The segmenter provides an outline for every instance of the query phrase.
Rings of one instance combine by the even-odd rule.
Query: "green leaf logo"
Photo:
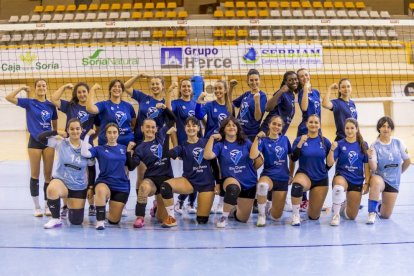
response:
[[[27,52],[23,55],[19,55],[19,59],[24,62],[24,64],[28,65],[32,64],[33,61],[37,59],[37,55],[36,54],[32,54],[29,52]]]
[[[104,51],[103,49],[99,49],[97,50],[88,58],[93,59],[99,58],[97,57],[101,54],[100,53]]]

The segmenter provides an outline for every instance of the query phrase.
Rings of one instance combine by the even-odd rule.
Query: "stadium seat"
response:
[[[146,5],[143,7],[147,10],[153,10],[155,8],[154,3],[148,2],[144,4]]]
[[[345,38],[349,38],[353,37],[353,32],[351,28],[347,28],[343,29],[343,35]]]
[[[134,3],[133,8],[135,10],[142,10],[143,8],[143,3]]]
[[[222,10],[215,10],[213,16],[216,18],[223,18],[224,16],[224,14]]]
[[[131,18],[131,14],[130,11],[121,11],[119,19],[120,18],[122,20],[127,20]]]
[[[374,19],[379,19],[380,17],[379,13],[377,12],[379,11],[369,11],[369,16]]]
[[[106,31],[104,34],[104,39],[114,39],[116,35],[117,34],[113,31]]]
[[[57,37],[56,33],[50,32],[49,31],[46,35],[46,36],[45,40],[48,41],[54,41],[58,38]]]
[[[224,7],[227,9],[233,9],[234,7],[234,2],[232,1],[228,1],[224,2]]]
[[[329,18],[335,18],[337,17],[336,13],[334,9],[327,9],[326,12],[326,17]]]
[[[318,1],[313,1],[312,4],[313,8],[316,9],[323,9],[323,7],[322,2]]]
[[[240,18],[244,18],[248,15],[246,15],[246,11],[244,10],[237,10],[236,13],[236,17]]]
[[[187,36],[187,31],[184,29],[179,29],[178,31],[177,29],[176,37],[179,38],[183,38]]]
[[[166,30],[165,33],[165,37],[168,38],[174,38],[175,37],[174,32],[173,30]]]
[[[88,10],[88,6],[85,4],[80,4],[77,9],[77,12],[86,12]],[[76,6],[75,7],[76,9]]]
[[[369,18],[369,15],[367,11],[365,10],[359,10],[358,13],[359,17],[363,19],[365,19]]]
[[[155,18],[157,19],[161,19],[165,18],[165,12],[163,11],[156,11],[155,14]]]
[[[65,10],[67,12],[76,12],[77,8],[76,10],[76,5],[68,5]],[[86,5],[82,5],[81,10],[82,11],[84,11],[84,9]],[[61,9],[59,5],[57,8],[59,7],[59,11]]]
[[[268,6],[267,2],[263,1],[259,1],[258,3],[257,1],[257,7],[261,9],[267,9],[268,7]]]
[[[342,9],[338,10],[337,11],[336,16],[341,19],[343,19],[348,18],[348,14],[347,14],[346,10]]]
[[[32,41],[34,40],[34,37],[32,33],[25,33],[22,38],[22,40],[23,42]]]
[[[278,9],[279,7],[280,6],[278,1],[271,1],[273,0],[269,1],[268,5],[269,9]]]
[[[174,19],[178,16],[177,15],[176,11],[167,11],[166,17],[169,19]]]
[[[70,31],[68,39],[71,40],[79,40],[80,38],[80,33],[77,31]]]
[[[313,38],[318,37],[318,32],[317,28],[310,28],[312,29],[308,29],[307,32],[307,36]]]
[[[270,29],[262,29],[261,32],[261,37],[268,38],[272,36],[272,33]]]
[[[305,9],[311,9],[312,7],[312,5],[310,1],[302,1],[301,4],[302,8]]]
[[[244,9],[246,7],[245,2],[240,1],[236,1],[236,8],[243,8]]]
[[[388,37],[387,33],[385,29],[377,29],[375,33],[378,38],[383,39],[388,38]]]
[[[52,14],[43,14],[40,19],[41,22],[50,22],[52,19]]]
[[[139,31],[135,30],[131,30],[133,31],[129,31],[128,36],[129,39],[134,38],[139,38]]]
[[[355,7],[354,2],[346,1],[345,4],[345,8],[348,9],[355,9]]]
[[[252,1],[248,1],[247,4],[247,8],[256,8],[257,7],[256,2]]]
[[[74,20],[74,13],[65,13],[63,16],[63,17],[62,21],[69,22],[70,22]],[[59,18],[57,18],[57,15],[59,14],[55,14],[54,21],[55,19],[59,20]]]
[[[88,21],[93,21],[97,19],[97,14],[94,12],[88,12],[86,15],[85,20]]]
[[[59,32],[57,35],[57,40],[64,41],[62,40],[67,40],[68,38],[68,33],[66,32]]]
[[[0,42],[5,43],[6,43],[10,42],[11,38],[11,35],[9,34],[2,34],[1,37]]]
[[[111,20],[115,20],[119,19],[119,15],[120,16],[118,11],[110,11],[108,15],[108,19]]]
[[[335,9],[344,9],[345,7],[343,2],[341,1],[334,1],[333,5]]]
[[[108,18],[108,13],[106,12],[98,12],[97,16],[97,20],[101,21],[109,19]]]
[[[224,31],[221,29],[215,29],[213,32],[213,37],[217,38],[221,38],[224,37]]]
[[[184,10],[180,11],[178,13],[178,18],[183,19],[187,18],[188,16],[188,12]]]
[[[35,23],[40,21],[40,14],[33,14],[30,19],[30,22]]]
[[[152,19],[153,17],[153,12],[151,11],[146,10],[145,12],[144,10],[143,18],[146,19]],[[149,4],[148,2],[147,4]]]
[[[296,36],[300,38],[306,37],[307,35],[307,33],[305,29],[303,28],[299,28],[301,29],[297,29],[296,32]]]
[[[278,29],[274,29],[272,33],[273,37],[282,38],[283,36],[283,30],[280,28],[276,28]]]
[[[108,11],[110,7],[109,4],[105,3],[104,3],[100,5],[99,10],[100,11]]]
[[[247,16],[251,18],[256,18],[258,16],[257,11],[256,9],[250,9],[252,10],[248,10]]]
[[[260,31],[257,29],[250,29],[249,32],[249,36],[252,37],[259,37],[260,35]]]
[[[167,9],[172,9],[170,10],[175,9],[177,8],[177,3],[175,2],[168,2],[167,5]]]
[[[330,35],[333,39],[337,39],[342,37],[342,34],[340,29],[338,28],[333,28],[331,29],[330,30]]]
[[[105,34],[101,31],[95,31],[93,34],[92,39],[96,40],[100,40],[103,39],[104,35]]]
[[[90,40],[92,37],[92,33],[88,31],[84,31],[86,32],[82,32],[81,36],[81,40]]]
[[[353,30],[353,34],[356,38],[360,39],[365,37],[365,34],[362,28],[357,28]]]
[[[13,16],[15,15],[9,17],[11,18],[8,20],[8,23],[15,23],[19,22],[19,16]]]
[[[326,17],[325,12],[323,9],[319,9],[315,10],[315,14],[314,12],[316,18],[324,18]]]
[[[127,37],[127,32],[125,31],[118,31],[116,34],[116,38],[119,39],[126,39]]]
[[[85,20],[86,16],[86,14],[84,13],[76,13],[74,16],[74,21],[79,22],[80,20],[80,22],[84,20]]]
[[[314,11],[311,9],[305,9],[303,12],[304,17],[307,18],[311,18],[315,17]]]
[[[330,36],[329,30],[324,28],[320,29],[319,30],[319,36],[322,38],[329,38]]]
[[[356,2],[355,5],[356,8],[359,9],[365,9],[366,7],[364,2]]]
[[[11,40],[9,41],[14,42],[20,42],[22,39],[22,34],[20,33],[14,33],[13,35],[12,33]]]
[[[124,11],[128,11],[132,9],[132,4],[130,3],[123,3],[121,9]]]
[[[293,1],[291,2],[290,3],[290,7],[293,9],[301,9],[301,5],[299,1]]]
[[[281,1],[280,4],[280,8],[283,9],[289,9],[290,7],[290,5],[288,1]]]
[[[88,8],[88,11],[97,11],[98,9],[98,5],[96,4],[90,4]]]
[[[55,8],[56,7],[52,5],[48,5],[44,8],[43,13],[49,13],[54,12]]]
[[[348,17],[351,18],[359,18],[359,14],[358,14],[357,10],[349,10],[348,13]]]
[[[142,13],[140,12],[134,11],[132,14],[132,19],[141,19],[142,17]]]
[[[332,1],[324,1],[323,3],[323,7],[326,9],[333,9],[334,7],[334,5]]]
[[[248,36],[248,33],[246,29],[239,29],[237,32],[237,36],[241,38],[244,38]]]
[[[152,38],[162,38],[163,36],[163,32],[160,30],[154,30],[152,33]]]
[[[292,13],[292,16],[295,18],[301,18],[303,17],[303,13],[301,9],[294,9]]]
[[[380,13],[380,17],[383,19],[390,19],[390,15],[388,11],[381,11]]]
[[[233,29],[226,29],[225,32],[225,36],[228,37],[235,37],[236,35],[236,31]]]
[[[389,29],[387,33],[387,36],[391,39],[397,39],[398,37],[398,36],[397,32],[393,29]]]
[[[258,16],[262,18],[270,17],[269,16],[269,11],[266,9],[267,10],[263,9],[261,10],[259,10]]]
[[[224,17],[228,18],[232,18],[235,17],[235,13],[234,10],[226,10],[224,14]]]
[[[30,19],[29,15],[22,15],[19,20],[19,23],[28,23]]]
[[[291,10],[287,9],[285,9],[281,11],[281,16],[287,19],[288,19],[292,18],[292,14]]]
[[[275,17],[279,18],[281,16],[280,11],[281,10],[272,10],[271,9],[270,14],[271,17]]]
[[[40,5],[37,6],[36,5],[33,11],[35,13],[42,13],[44,10],[44,6]]]
[[[156,8],[158,10],[164,10],[166,7],[165,2],[157,2],[156,5],[155,9]]]

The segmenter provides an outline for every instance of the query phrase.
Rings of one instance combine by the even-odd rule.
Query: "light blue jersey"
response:
[[[394,188],[398,190],[399,189],[401,173],[402,173],[402,165],[403,161],[409,159],[407,149],[405,145],[402,141],[397,138],[392,138],[389,144],[384,144],[378,139],[370,146],[373,150],[373,162],[377,163],[377,168],[374,173],[382,177],[384,181]]]
[[[53,179],[54,178],[62,180],[68,189],[78,191],[87,189],[88,181],[87,169],[88,163],[88,158],[82,157],[81,154],[81,147],[76,148],[70,143],[69,138],[59,139],[55,137],[48,138],[48,146],[55,148],[58,156],[57,161],[53,175]]]

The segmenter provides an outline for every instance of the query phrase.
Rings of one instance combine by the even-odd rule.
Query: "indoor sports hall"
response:
[[[329,93],[328,101],[339,97],[337,83],[346,78],[352,85],[352,99],[357,109],[359,129],[365,141],[371,146],[379,136],[376,123],[382,116],[389,116],[396,125],[392,135],[403,141],[409,158],[414,159],[414,0],[381,1],[377,0],[292,1],[270,0],[247,1],[229,0],[155,0],[149,1],[109,0],[0,0],[0,267],[1,275],[115,275],[212,275],[316,274],[323,275],[411,275],[414,250],[414,167],[409,167],[401,176],[398,196],[390,219],[377,217],[374,225],[366,224],[368,213],[368,194],[363,195],[356,220],[342,218],[339,226],[331,227],[333,199],[331,183],[335,176],[335,166],[329,170],[329,189],[318,221],[309,219],[306,210],[300,212],[300,227],[292,227],[291,187],[287,195],[285,210],[281,218],[275,221],[268,217],[265,227],[256,227],[257,214],[252,214],[246,223],[238,222],[230,215],[226,229],[217,228],[216,223],[222,217],[212,209],[207,224],[199,224],[195,214],[184,207],[182,215],[176,214],[177,227],[166,228],[149,213],[155,196],[148,198],[144,228],[134,228],[136,196],[137,169],[129,172],[130,192],[122,218],[117,225],[107,223],[104,231],[95,231],[96,217],[88,215],[87,200],[82,225],[73,225],[65,218],[60,228],[44,229],[48,216],[34,217],[28,182],[33,178],[28,151],[30,136],[25,109],[9,102],[5,97],[17,89],[16,100],[36,98],[35,82],[40,78],[47,83],[46,99],[51,100],[54,92],[66,85],[69,89],[81,81],[96,88],[94,102],[107,101],[111,96],[108,86],[115,79],[125,82],[137,75],[132,87],[148,95],[152,93],[151,78],[164,79],[164,95],[171,86],[171,100],[181,98],[181,91],[172,84],[190,80],[194,101],[205,91],[204,103],[216,100],[214,89],[217,81],[237,83],[232,92],[233,101],[251,88],[246,77],[251,68],[260,72],[260,90],[266,93],[268,102],[281,86],[285,72],[305,69],[309,72],[311,87],[320,91],[321,133],[333,143],[337,134],[333,111],[321,107],[323,98]],[[296,95],[295,112],[286,135],[293,145],[302,118],[301,105]],[[44,172],[42,163],[38,180],[40,204],[42,211],[45,206],[43,190]],[[120,98],[132,106],[138,115],[141,104],[124,92]],[[57,113],[57,130],[65,131],[67,117],[60,109]],[[175,177],[182,176],[183,162],[173,160],[171,164]],[[61,95],[62,100],[71,100],[72,91],[65,88]],[[216,194],[213,207],[220,201]],[[54,167],[59,156],[55,154]]]

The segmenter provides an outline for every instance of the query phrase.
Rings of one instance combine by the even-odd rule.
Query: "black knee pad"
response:
[[[39,196],[39,181],[38,179],[30,178],[30,192],[32,197],[34,197]]]
[[[109,220],[107,220],[109,224],[114,225],[120,224],[118,223],[121,221],[114,222],[108,219]]]
[[[69,222],[74,225],[80,225],[83,223],[84,215],[84,208],[80,208],[82,209],[70,209],[68,210],[68,214]]]
[[[319,216],[315,218],[311,218],[313,217],[308,216],[309,220],[319,220],[320,217]]]
[[[209,216],[197,216],[196,219],[198,224],[207,224],[208,222]]]
[[[291,192],[291,196],[294,197],[302,197],[303,195],[303,186],[297,183],[293,183],[292,185]]]
[[[224,198],[224,203],[226,203],[232,205],[237,205],[237,200],[241,190],[239,186],[235,184],[229,184],[226,188]]]
[[[160,186],[160,193],[163,199],[172,199],[173,197],[173,193],[172,188],[170,184],[166,182],[163,182]]]

